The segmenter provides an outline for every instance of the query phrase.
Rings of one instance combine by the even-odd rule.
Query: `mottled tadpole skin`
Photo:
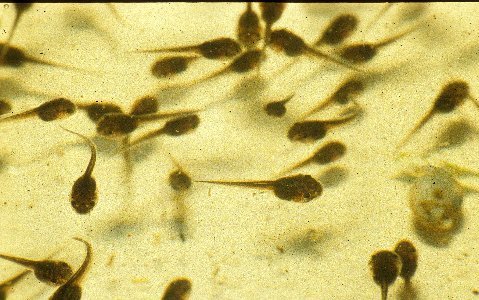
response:
[[[340,53],[340,57],[349,62],[355,64],[360,64],[365,63],[371,60],[377,53],[377,47],[372,44],[358,44],[352,45],[346,47],[342,49]]]
[[[262,28],[260,22],[259,16],[252,9],[252,3],[246,3],[247,7],[245,11],[241,15],[238,21],[237,30],[237,36],[242,45],[248,49],[254,48],[256,44],[262,39]]]
[[[63,98],[59,98],[44,103],[37,108],[36,107],[36,112],[39,118],[44,121],[52,121],[65,118],[75,113],[76,111],[76,105],[71,101],[67,99]]]
[[[288,133],[288,137],[291,141],[306,142],[313,142],[320,139],[324,138],[327,132],[327,128],[325,123],[320,121],[305,121],[296,123],[289,129]]]
[[[191,282],[189,279],[185,278],[178,278],[171,282],[166,289],[163,295],[162,300],[186,300],[190,297],[189,296],[192,286]]]
[[[456,80],[448,83],[442,89],[440,95],[436,99],[434,105],[434,110],[440,113],[448,113],[454,110],[457,106],[461,105],[464,101],[469,95],[469,85],[464,81],[460,80]]]
[[[296,176],[285,177],[277,180],[273,182],[273,191],[277,197],[283,200],[291,201],[301,203],[305,203],[310,201],[318,197],[322,194],[322,188],[321,184],[309,175],[294,175]]]
[[[96,182],[94,178],[90,176],[82,176],[76,180],[72,188],[71,197],[71,204],[75,211],[79,214],[87,214],[93,209],[96,204],[97,200],[97,187]]]
[[[336,161],[343,157],[346,153],[346,146],[341,142],[334,141],[328,143],[322,147],[316,152],[312,158],[312,161],[316,162],[318,164],[322,165],[331,163]]]
[[[343,42],[347,38],[355,31],[357,27],[358,21],[357,17],[351,14],[342,14],[335,18],[329,25],[325,30],[319,40],[315,45],[325,44],[332,45],[337,45]]]
[[[181,117],[167,122],[163,128],[162,131],[166,134],[172,136],[180,136],[184,134],[186,134],[193,130],[197,128],[200,122],[200,118],[196,115],[188,115],[190,116]]]
[[[190,62],[195,59],[195,57],[177,56],[173,57],[163,58],[155,62],[151,67],[151,72],[155,77],[160,78],[166,78],[182,73],[187,70]]]
[[[288,56],[293,57],[301,55],[306,52],[307,47],[303,39],[298,36],[290,31],[285,29],[275,30],[271,33],[270,40],[270,47],[278,51],[282,51]]]
[[[373,279],[375,283],[381,286],[381,290],[382,300],[387,300],[388,287],[395,282],[401,270],[402,264],[400,258],[396,253],[386,250],[381,250],[372,255],[369,263],[371,270],[373,274]]]
[[[251,50],[247,51],[242,54],[231,63],[229,67],[230,70],[236,73],[245,73],[250,71],[257,67],[260,63],[262,58],[263,53],[259,50]]]
[[[137,116],[135,115],[140,115],[153,114],[158,112],[159,108],[159,106],[158,99],[151,96],[145,96],[135,101],[131,108],[130,113],[130,115]]]
[[[233,57],[237,55],[241,52],[241,47],[238,42],[230,38],[219,38],[215,40],[209,41],[203,43],[198,46],[199,51],[203,57],[210,59],[218,59],[229,58]]]
[[[96,123],[105,115],[111,113],[122,113],[122,109],[118,105],[111,103],[93,103],[93,104],[78,106],[82,109],[86,110],[88,116],[90,120]]]
[[[110,137],[118,137],[126,135],[132,132],[139,127],[138,121],[134,118],[132,116],[121,113],[112,113],[104,115],[98,122],[97,125],[97,133],[103,136]]]

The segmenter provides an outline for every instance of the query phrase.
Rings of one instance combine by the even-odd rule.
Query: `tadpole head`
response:
[[[97,200],[97,189],[96,182],[94,178],[90,176],[80,176],[74,184],[72,189],[71,196],[71,203],[76,212],[80,214],[86,214],[90,212],[96,204]]]
[[[74,274],[71,268],[67,263],[60,261],[55,261],[47,260],[45,261],[38,262],[34,269],[34,273],[37,279],[43,282],[49,283],[55,285],[61,285],[67,282],[69,278]]]
[[[305,52],[306,46],[302,38],[301,38],[292,32],[288,30],[284,29],[275,30],[271,33],[270,40],[270,46],[274,49],[278,51],[283,51],[287,56],[294,57],[302,54]]]
[[[369,61],[376,55],[377,51],[376,47],[371,44],[358,44],[354,45],[347,46],[340,51],[340,56],[345,60],[351,63],[355,64],[359,64],[364,63]]]
[[[50,300],[81,300],[82,290],[80,286],[76,284],[67,284],[60,287],[59,287],[49,299]]]
[[[159,108],[158,99],[155,98],[150,96],[146,96],[137,100],[132,107],[130,114],[133,115],[141,115],[157,113]]]
[[[184,191],[190,188],[191,184],[192,184],[191,179],[188,175],[183,172],[179,170],[176,170],[169,175],[169,183],[172,188],[176,191],[181,192],[179,191]]]
[[[190,62],[191,58],[187,57],[179,56],[177,57],[170,57],[161,59],[155,62],[151,67],[151,72],[155,77],[162,78],[168,77],[179,74],[187,70],[189,62]]]
[[[167,122],[166,123],[163,129],[164,133],[171,136],[180,136],[188,133],[197,128],[200,122],[199,116],[195,115],[187,115],[189,116],[180,117]]]
[[[289,129],[288,133],[288,137],[291,141],[306,142],[310,142],[318,140],[324,138],[327,132],[327,128],[324,122],[316,121],[305,121],[296,123]]]
[[[205,42],[199,45],[199,50],[203,57],[210,59],[216,59],[229,58],[233,57],[237,55],[241,52],[241,47],[239,43],[233,39],[229,38],[219,38],[214,40]]]
[[[459,105],[463,102],[465,98],[469,96],[469,86],[466,82],[461,80],[457,80],[449,83],[443,87],[440,94],[437,98],[434,105],[434,109],[439,112],[443,113],[447,113],[452,111]]]
[[[128,134],[134,131],[138,126],[138,121],[131,116],[123,113],[110,113],[105,115],[98,121],[97,126],[97,133],[103,136],[110,137],[114,137],[123,136]]]
[[[354,32],[357,26],[358,22],[357,18],[353,15],[349,14],[342,14],[335,18],[326,29],[323,34],[320,41],[322,43],[330,45],[337,45],[344,41],[348,37]]]
[[[286,3],[265,2],[261,2],[263,3],[260,3],[261,16],[264,21],[268,24],[271,25],[277,21],[279,20],[283,13],[286,6]]]
[[[245,52],[238,57],[231,63],[230,68],[233,72],[238,73],[245,73],[250,71],[257,67],[260,63],[262,58],[262,52],[261,50],[253,49],[255,50],[250,50]]]
[[[410,241],[404,240],[398,243],[395,248],[394,252],[400,256],[402,263],[402,267],[400,275],[406,281],[410,281],[415,272],[417,268],[418,260],[418,256],[417,251],[413,244]]]
[[[0,100],[0,115],[2,115],[11,112],[12,108],[11,104],[8,102],[4,100]]]
[[[267,104],[264,108],[267,114],[271,116],[277,117],[281,117],[285,115],[286,111],[286,109],[284,101],[275,101],[277,102],[272,102]]]
[[[75,113],[76,111],[76,105],[71,101],[67,99],[63,98],[59,98],[52,100],[42,104],[36,109],[38,117],[42,120],[47,122],[65,118]]]
[[[2,63],[8,66],[16,68],[16,67],[20,67],[26,62],[27,58],[24,52],[20,49],[15,47],[9,46],[9,47],[3,59]],[[5,44],[0,44],[2,46],[0,49],[6,46]]]
[[[109,113],[121,113],[122,109],[117,105],[112,103],[94,103],[84,107],[90,120],[96,123],[105,115]]]
[[[295,176],[286,177],[276,180],[273,184],[273,188],[275,195],[279,198],[283,200],[291,201],[301,203],[305,203],[310,201],[314,199],[322,194],[322,187],[319,182],[309,175],[293,175]]]

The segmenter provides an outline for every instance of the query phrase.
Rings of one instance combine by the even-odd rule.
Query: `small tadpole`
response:
[[[92,248],[90,244],[86,241],[80,238],[73,238],[76,240],[84,243],[86,247],[87,251],[86,256],[82,264],[78,270],[71,276],[69,280],[59,287],[49,299],[50,300],[81,300],[82,290],[80,283],[85,275],[88,268],[90,266],[92,254]]]
[[[182,192],[188,190],[191,186],[192,182],[190,177],[184,172],[182,170],[178,169],[170,173],[168,178],[169,180],[169,184],[172,189],[178,192]]]
[[[70,266],[66,263],[62,261],[50,260],[39,260],[41,261],[27,259],[0,254],[0,258],[16,263],[25,267],[33,270],[35,277],[39,280],[46,283],[54,285],[60,285],[65,283],[72,276],[73,272]]]
[[[313,142],[321,139],[325,137],[329,129],[342,125],[352,120],[356,117],[356,114],[351,114],[351,115],[341,118],[329,120],[321,120],[305,121],[294,123],[292,127],[288,130],[288,137],[291,141],[295,142],[299,142],[306,143]]]
[[[192,285],[191,280],[187,278],[177,278],[172,281],[168,286],[165,291],[162,297],[162,300],[187,300],[191,291]]]
[[[6,300],[9,289],[11,288],[22,279],[31,272],[31,270],[27,270],[18,274],[7,280],[0,283],[0,300]]]
[[[306,203],[318,197],[322,194],[322,185],[310,175],[301,174],[280,178],[276,180],[258,181],[196,181],[198,182],[218,184],[234,186],[240,186],[252,188],[272,190],[279,199],[301,203]]]
[[[294,93],[282,100],[271,102],[265,105],[264,109],[268,115],[276,117],[280,117],[284,116],[286,112],[286,108],[285,105],[294,97]]]
[[[346,153],[346,147],[344,143],[337,141],[331,141],[322,146],[318,149],[309,157],[289,168],[284,172],[289,172],[296,169],[304,166],[310,163],[315,163],[320,165],[324,165],[329,164],[338,160],[343,157]]]
[[[108,113],[99,119],[96,129],[97,133],[103,136],[112,138],[121,137],[131,133],[138,128],[139,124],[138,120],[132,116],[122,113]]]
[[[272,25],[278,21],[281,17],[286,7],[286,3],[265,2],[260,3],[261,17],[266,24],[265,33],[265,44],[268,44],[270,39]]]
[[[9,34],[5,43],[1,44],[0,60],[0,64],[2,62],[10,47],[10,43],[13,38],[16,29],[21,19],[25,12],[29,10],[33,5],[33,3],[14,3],[14,7],[16,12],[16,15],[14,20]]]
[[[150,96],[144,96],[134,102],[130,110],[130,115],[134,116],[139,115],[144,115],[157,113],[159,109],[159,106],[158,99],[154,97]]]
[[[462,80],[454,80],[456,81],[451,81],[444,86],[441,91],[437,98],[435,100],[433,106],[415,127],[411,130],[409,134],[405,136],[401,142],[399,143],[398,148],[402,146],[419,130],[433,117],[438,114],[447,114],[453,112],[457,108],[463,104],[467,98],[470,98],[476,106],[479,108],[477,101],[470,96],[469,88],[469,84]]]
[[[360,71],[360,70],[341,61],[325,53],[306,44],[304,40],[299,36],[291,31],[286,29],[273,30],[270,37],[269,46],[274,49],[274,50],[284,52],[284,54],[290,57],[295,57],[303,55],[310,55],[317,58],[320,58],[355,71]]]
[[[399,256],[395,253],[391,251],[386,250],[382,250],[377,252],[373,254],[369,262],[375,283],[379,285],[381,289],[382,300],[386,300],[389,286],[393,284],[397,278],[401,271],[401,261]]]
[[[122,111],[121,107],[116,104],[112,103],[100,102],[102,103],[80,104],[76,104],[79,109],[85,110],[90,120],[96,123],[105,115],[109,113],[122,113]]]
[[[159,49],[147,50],[141,50],[138,52],[145,53],[172,52],[191,52],[196,53],[207,59],[226,59],[231,58],[241,53],[241,47],[239,43],[233,39],[224,37],[221,37],[195,45],[176,47]]]
[[[97,154],[97,150],[95,145],[92,140],[85,136],[62,127],[61,128],[65,130],[80,137],[85,140],[88,144],[90,148],[91,152],[91,156],[87,167],[83,175],[78,178],[75,182],[72,188],[70,197],[72,206],[78,214],[86,214],[90,212],[96,204],[98,199],[97,190],[96,180],[92,175],[93,170],[95,166]]]
[[[259,17],[256,13],[252,8],[252,3],[247,1],[246,5],[246,9],[241,15],[238,21],[237,30],[237,35],[238,39],[242,45],[248,49],[254,49],[259,41],[262,39],[262,33],[263,29],[260,23]]]
[[[411,279],[415,273],[418,265],[418,254],[416,249],[410,241],[406,240],[402,240],[396,244],[394,251],[401,259],[402,265],[400,276],[405,280],[406,284],[410,284]]]
[[[12,107],[10,103],[6,100],[0,100],[0,115],[6,114],[12,111]]]
[[[164,134],[170,136],[181,136],[189,133],[198,127],[200,121],[199,117],[195,114],[196,115],[189,115],[171,120],[167,121],[163,127],[157,130],[155,130],[134,141],[129,144],[130,147],[138,144],[144,141]]]
[[[30,56],[23,50],[17,47],[9,46],[2,60],[0,60],[0,66],[12,67],[13,68],[18,68],[22,67],[26,63],[36,64],[45,66],[49,66],[59,68],[70,71],[80,72],[86,74],[91,74],[91,72],[78,68],[48,61]],[[0,43],[0,47],[4,50],[6,46],[7,47],[5,43]]]
[[[335,46],[340,44],[346,39],[353,34],[357,27],[358,21],[357,16],[350,14],[341,14],[332,20],[323,32],[321,36],[314,44],[316,46],[320,46],[324,44]]]
[[[186,71],[190,63],[198,59],[200,56],[174,56],[172,57],[162,58],[153,63],[151,67],[151,71],[152,75],[158,78],[169,78],[175,75],[177,75]]]
[[[37,116],[43,121],[47,122],[62,119],[68,117],[76,112],[76,105],[71,101],[67,99],[63,98],[58,98],[53,100],[46,102],[35,108],[10,116],[5,117],[0,119],[0,122],[7,121],[20,120]]]
[[[351,102],[358,106],[354,99],[356,97],[360,95],[364,90],[364,84],[362,80],[355,78],[351,78],[342,83],[332,95],[328,97],[325,101],[321,103],[306,114],[307,117],[317,112],[334,103],[341,105],[345,105]]]
[[[339,50],[339,56],[346,61],[350,63],[358,65],[368,62],[374,58],[378,52],[378,50],[396,41],[417,29],[417,27],[413,27],[395,36],[391,37],[379,42],[373,43],[359,43],[348,45]]]

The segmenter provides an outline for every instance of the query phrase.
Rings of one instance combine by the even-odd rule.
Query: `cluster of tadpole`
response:
[[[149,72],[156,78],[169,79],[188,70],[191,65],[201,60],[216,60],[225,62],[225,66],[204,77],[195,79],[185,85],[190,86],[221,76],[232,74],[247,75],[260,70],[271,50],[289,57],[305,57],[330,63],[353,74],[332,89],[330,96],[318,102],[303,115],[292,123],[287,133],[290,142],[307,144],[322,141],[331,130],[358,119],[362,111],[357,99],[368,86],[367,73],[360,67],[376,58],[379,50],[415,30],[416,26],[387,39],[373,43],[361,42],[346,44],[347,40],[355,33],[359,19],[353,14],[340,14],[330,21],[315,42],[309,43],[298,34],[287,28],[277,28],[277,24],[287,7],[286,3],[265,2],[257,4],[247,3],[237,22],[236,37],[216,37],[195,45],[138,51],[162,54],[152,65]],[[159,111],[159,99],[147,95],[136,100],[127,112],[117,103],[99,102],[84,103],[64,98],[56,98],[23,112],[13,114],[11,104],[6,100],[0,99],[0,114],[7,115],[0,119],[0,123],[36,118],[44,122],[50,122],[66,118],[82,110],[95,125],[97,134],[108,139],[120,139],[126,159],[131,148],[147,140],[161,136],[177,137],[192,133],[200,124],[199,110]],[[211,183],[271,190],[278,199],[299,203],[307,203],[321,196],[324,186],[319,180],[308,174],[294,174],[272,179],[243,181],[192,180],[189,174],[170,156],[177,168],[169,174],[169,185],[176,193],[177,211],[173,220],[183,242],[187,237],[184,196],[194,182]],[[41,281],[61,286],[50,299],[81,299],[80,281],[91,261],[91,245],[80,238],[75,238],[87,244],[87,258],[74,275],[67,263],[48,260],[36,261],[1,255],[0,257],[20,264],[33,270],[36,277]],[[424,180],[419,178],[414,186],[416,190],[410,203],[415,215],[415,222],[428,230],[437,231],[437,225],[445,232],[456,225],[444,221],[444,214],[455,217],[462,201],[462,194],[449,202],[443,200],[446,191],[438,191],[438,187],[422,196]],[[371,262],[375,282],[381,285],[383,298],[386,298],[388,287],[400,274],[408,284],[417,267],[417,255],[411,243],[404,241],[397,245],[395,252],[389,251],[378,252],[372,257]],[[91,156],[85,171],[73,184],[70,195],[71,206],[78,215],[88,215],[97,205],[99,188],[93,175],[97,153],[96,145],[91,138],[63,127],[63,129],[82,138],[90,146]],[[25,50],[10,44],[16,27],[33,4],[14,4],[17,14],[6,42],[1,43],[0,67],[21,68],[26,62],[64,68],[74,71],[84,71],[71,66],[66,66],[38,59],[28,55]],[[401,146],[434,115],[451,113],[469,98],[478,106],[476,100],[470,95],[468,84],[461,80],[455,80],[446,84],[425,117],[402,142]],[[292,166],[286,166],[282,173],[290,173],[311,163],[322,165],[334,163],[347,154],[347,146],[343,141],[331,140],[319,145],[313,153]],[[187,299],[192,286],[189,279],[180,278],[173,281],[166,289],[163,299]],[[287,106],[294,97],[294,92],[289,97],[268,102],[262,109],[269,117],[280,118],[287,114]],[[323,121],[310,118],[332,104],[345,109],[337,117]],[[144,124],[154,124],[160,120],[165,122],[162,126],[143,135],[134,136]],[[0,292],[4,292],[28,273],[24,272],[0,285]],[[430,194],[437,198],[436,202],[430,200]],[[431,206],[425,209],[424,201]],[[443,215],[437,216],[441,208]],[[333,51],[324,51],[323,47]]]

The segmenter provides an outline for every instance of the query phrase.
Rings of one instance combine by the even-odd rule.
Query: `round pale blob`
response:
[[[417,222],[429,231],[440,233],[446,233],[453,230],[459,218],[465,190],[454,178],[450,173],[443,169],[431,166],[426,166],[421,171],[421,175],[416,178],[411,188],[409,198],[409,203]]]

